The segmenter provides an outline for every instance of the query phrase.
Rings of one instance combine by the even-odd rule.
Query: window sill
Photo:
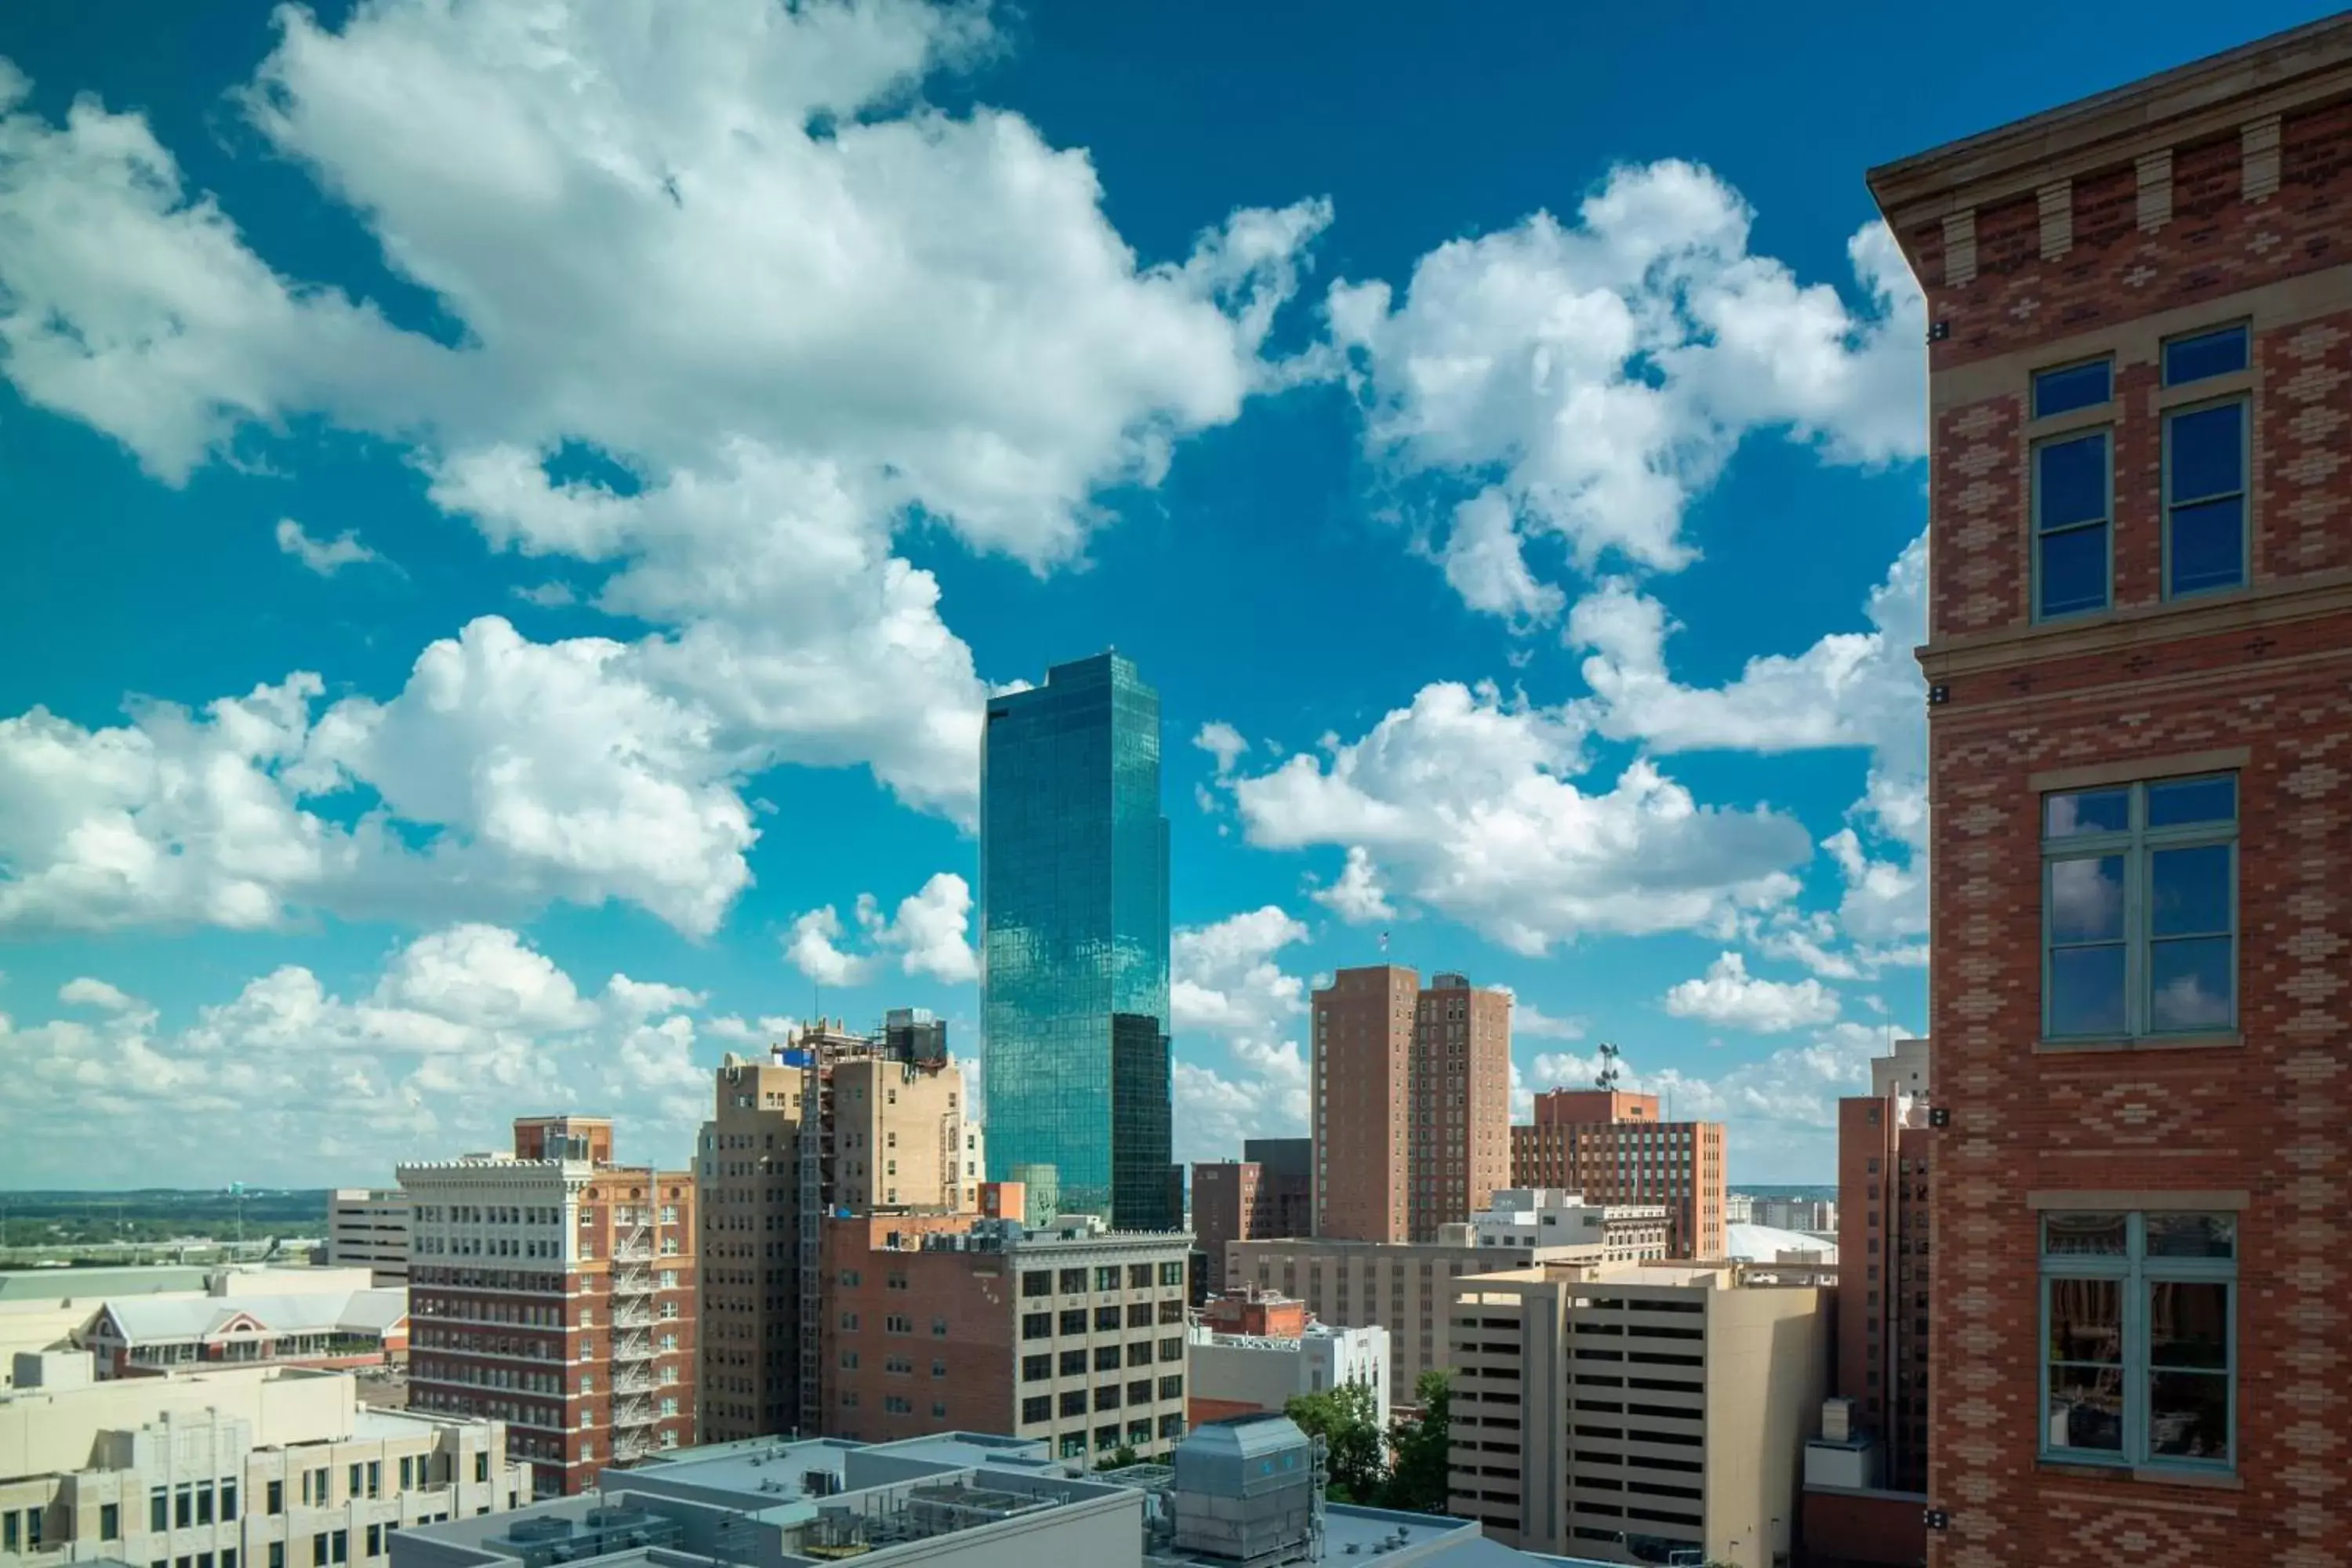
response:
[[[2141,1484],[2173,1485],[2224,1490],[2243,1490],[2245,1483],[2241,1476],[2232,1472],[2147,1466],[2084,1464],[2044,1458],[2037,1460],[2036,1468],[2043,1473],[2087,1479],[2125,1480]]]
[[[2036,1055],[2128,1052],[2207,1048],[2233,1048],[2242,1045],[2242,1037],[2236,1030],[2212,1033],[2099,1038],[2045,1038],[2037,1040],[2032,1048]]]

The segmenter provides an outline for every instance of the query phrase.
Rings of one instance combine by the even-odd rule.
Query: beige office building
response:
[[[1507,993],[1474,986],[1460,973],[1439,973],[1425,989],[1412,968],[1383,966],[1341,970],[1313,998],[1314,1229],[1317,1236],[1378,1242],[1433,1240],[1440,1226],[1462,1221],[1486,1205],[1493,1190],[1510,1184],[1509,1071],[1511,998]]]
[[[1380,1243],[1318,1237],[1229,1243],[1225,1276],[1229,1290],[1253,1287],[1301,1300],[1318,1321],[1337,1327],[1381,1326],[1389,1331],[1393,1398],[1409,1404],[1422,1372],[1446,1366],[1453,1285],[1459,1278],[1546,1262],[1597,1265],[1604,1260],[1604,1247],[1597,1243],[1536,1247],[1479,1237],[1466,1223],[1442,1228],[1440,1240],[1425,1243]]]
[[[1813,1288],[1747,1284],[1738,1265],[1578,1266],[1549,1264],[1477,1275],[1451,1282],[1451,1512],[1477,1520],[1496,1541],[1527,1551],[1628,1563],[1669,1562],[1676,1552],[1696,1551],[1706,1563],[1772,1568],[1792,1549],[1803,1447],[1828,1384],[1829,1293]]]
[[[906,1009],[871,1037],[826,1021],[796,1031],[758,1060],[730,1053],[715,1073],[712,1119],[704,1124],[698,1163],[705,1205],[700,1303],[702,1432],[709,1442],[821,1429],[826,1416],[815,1358],[822,1330],[821,1258],[824,1219],[844,1213],[976,1213],[985,1167],[979,1130],[966,1121],[964,1079],[945,1046],[944,1025]]]
[[[279,1366],[91,1382],[88,1355],[26,1357],[38,1368],[0,1404],[0,1562],[36,1567],[96,1559],[191,1568],[364,1568],[387,1562],[392,1533],[415,1525],[510,1509],[530,1498],[528,1467],[506,1459],[503,1422],[429,1416],[361,1406],[350,1374]]]

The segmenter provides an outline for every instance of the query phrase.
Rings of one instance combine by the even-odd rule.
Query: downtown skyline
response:
[[[1835,1107],[1889,1038],[1924,1028],[1923,362],[1920,300],[1861,182],[1866,165],[2318,13],[2284,3],[2120,39],[2072,15],[2025,69],[1981,38],[1951,47],[1936,95],[1893,88],[1919,36],[1726,24],[1694,51],[1534,17],[1443,47],[1402,11],[1341,40],[1223,10],[1171,23],[885,5],[761,27],[751,5],[717,5],[653,34],[563,9],[534,42],[475,6],[385,3],[205,26],[155,6],[152,52],[109,51],[105,29],[61,11],[0,21],[0,462],[10,497],[0,572],[20,589],[0,647],[0,1186],[380,1183],[403,1154],[492,1146],[513,1114],[610,1112],[641,1158],[684,1158],[720,1052],[762,1046],[792,1020],[929,1005],[977,1058],[980,753],[989,696],[1116,644],[1160,690],[1176,1161],[1307,1129],[1306,996],[1332,970],[1388,960],[1512,988],[1515,1121],[1538,1089],[1588,1082],[1602,1040],[1682,1116],[1725,1121],[1734,1184],[1831,1180]],[[1397,126],[1375,85],[1425,73],[1431,119]],[[1561,102],[1556,68],[1589,69],[1591,101]],[[1662,98],[1635,85],[1671,66],[1692,89]],[[1830,84],[1882,79],[1862,116]]]

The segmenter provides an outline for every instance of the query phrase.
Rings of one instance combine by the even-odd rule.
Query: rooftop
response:
[[[625,1471],[604,1471],[593,1493],[401,1531],[392,1543],[394,1568],[547,1568],[555,1563],[595,1563],[612,1568],[683,1568],[718,1559],[747,1568],[808,1568],[854,1555],[884,1565],[902,1560],[952,1563],[957,1552],[941,1538],[967,1535],[994,1561],[1016,1551],[1041,1563],[1084,1562],[1090,1568],[1213,1568],[1227,1560],[1178,1546],[1181,1498],[1170,1467],[1097,1474],[1051,1458],[1042,1441],[954,1432],[890,1443],[762,1438],[675,1452]],[[1329,1504],[1311,1551],[1293,1561],[1308,1564],[1381,1556],[1384,1567],[1441,1563],[1444,1568],[1499,1568],[1541,1561],[1484,1541],[1475,1521]],[[1276,1415],[1209,1425],[1197,1454],[1211,1467],[1234,1454],[1258,1455],[1305,1441],[1295,1426]],[[1306,1496],[1308,1471],[1293,1464],[1294,1488]],[[1245,1497],[1260,1483],[1240,1477]]]

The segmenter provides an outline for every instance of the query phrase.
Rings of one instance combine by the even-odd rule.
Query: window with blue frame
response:
[[[2247,514],[2250,415],[2243,393],[2168,411],[2164,422],[2166,595],[2176,597],[2242,587],[2248,578],[2249,533]],[[2162,354],[2163,383],[2168,389],[2235,374],[2250,367],[2250,331],[2242,324],[2168,342]]]
[[[2042,798],[2043,893],[2043,1034],[2048,1038],[2113,1038],[2216,1032],[2235,1026],[2238,781],[2226,773],[2050,794]]]
[[[2110,603],[2112,493],[2112,432],[2095,427],[2041,442],[2032,449],[2033,610],[2038,620],[2104,610]],[[2114,398],[2112,361],[2099,360],[2038,372],[2032,380],[2032,416],[2035,419],[2107,407]]]
[[[2042,1339],[2041,1452],[2047,1458],[2084,1463],[2225,1469],[2234,1468],[2236,1217],[2229,1213],[2148,1212],[2050,1212],[2041,1216]]]

